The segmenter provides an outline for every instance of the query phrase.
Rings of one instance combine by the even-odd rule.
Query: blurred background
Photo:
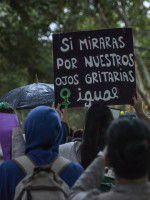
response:
[[[40,82],[51,84],[54,84],[53,73],[53,60],[52,37],[52,33],[58,33],[74,31],[84,31],[101,29],[131,27],[133,28],[134,42],[134,48],[136,72],[137,89],[144,101],[144,109],[148,114],[150,110],[150,39],[150,0],[146,1],[142,0],[66,0],[0,0],[0,97],[9,91],[15,88],[26,85],[31,84],[35,82],[35,74],[37,74]],[[68,109],[68,114],[71,127],[76,129],[83,128],[84,118],[86,112],[85,108],[76,108],[74,109]],[[117,109],[130,113],[135,112],[131,105],[125,105],[123,106],[113,106]],[[22,123],[29,110],[20,110],[18,113]]]

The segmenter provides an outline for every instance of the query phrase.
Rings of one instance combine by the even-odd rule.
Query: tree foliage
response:
[[[12,89],[23,85],[33,83],[34,81],[35,74],[38,74],[39,80],[41,82],[53,83],[53,70],[52,35],[54,33],[59,33],[72,31],[93,30],[106,28],[133,27],[135,55],[136,59],[137,77],[138,88],[143,96],[150,109],[149,98],[148,100],[150,85],[149,73],[150,69],[150,55],[149,57],[150,47],[150,0],[146,1],[142,0],[76,0],[72,1],[68,0],[49,0],[45,1],[41,0],[1,0],[0,5],[0,67],[1,71],[0,76],[0,83],[1,85],[0,96]]]

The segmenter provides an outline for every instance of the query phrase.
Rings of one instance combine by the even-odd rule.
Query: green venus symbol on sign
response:
[[[60,103],[66,107],[64,108],[68,108],[68,105],[72,103],[68,100],[69,96],[70,98],[71,92],[68,88],[63,88],[62,90],[61,88],[60,95],[63,100],[64,98],[64,102]],[[64,91],[66,94],[67,95],[64,95]]]

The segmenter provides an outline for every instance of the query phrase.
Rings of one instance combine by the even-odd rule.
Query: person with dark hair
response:
[[[146,200],[150,199],[150,183],[148,182],[148,178],[150,166],[150,129],[147,123],[141,120],[137,119],[120,118],[120,119],[113,121],[108,129],[107,134],[107,145],[104,150],[98,153],[98,156],[85,171],[82,175],[77,181],[71,190],[69,200],[118,200],[116,199],[126,200],[130,199],[135,200]],[[111,191],[101,194],[98,188],[101,184],[104,174],[104,168],[106,160],[110,162],[109,163],[114,169],[116,177],[116,184]]]
[[[57,113],[59,114],[61,121],[63,131],[61,132],[63,132],[62,137],[60,144],[63,144],[67,142],[68,135],[70,134],[70,131],[68,118],[68,114],[66,109],[61,109],[61,104],[57,103],[59,104],[55,107],[55,103],[53,101],[52,107],[55,111],[56,110]]]
[[[82,139],[84,131],[83,129],[78,129],[74,131],[73,136],[72,142],[73,140],[73,142],[78,141],[82,141]]]
[[[112,124],[108,131],[108,155],[110,164],[115,170],[116,175],[119,177],[126,179],[138,179],[146,176],[149,170],[150,164],[150,130],[146,123],[143,122],[145,121],[135,120],[130,120],[126,119],[124,120],[116,121],[116,122]],[[119,166],[118,164],[119,161]]]
[[[24,154],[25,141],[24,140],[18,117],[14,108],[10,106],[11,105],[6,102],[1,102],[0,105],[0,164],[2,164],[2,162],[15,158]]]
[[[82,142],[78,141],[68,143],[61,145],[60,144],[59,151],[61,156],[63,156],[68,159],[79,163],[83,166],[84,170],[91,163],[96,156],[99,151],[103,149],[105,145],[105,141],[106,131],[113,118],[112,114],[110,110],[107,106],[98,104],[93,104],[88,110],[86,114],[84,130],[83,138]]]
[[[53,109],[47,106],[40,106],[33,109],[28,115],[25,121],[25,134],[26,140],[25,153],[29,158],[32,162],[39,166],[43,166],[45,165],[52,164],[55,159],[59,156],[58,150],[62,137],[62,127],[60,118],[57,112]],[[12,160],[3,163],[0,167],[0,200],[12,200],[14,196],[16,186],[25,176],[23,172],[19,166]],[[60,178],[70,187],[71,187],[83,171],[83,167],[76,163],[72,162],[68,166],[61,171]]]
[[[86,115],[84,132],[83,137],[83,141],[81,145],[81,164],[85,170],[88,166],[94,159],[99,151],[103,149],[106,143],[106,131],[111,122],[112,122],[113,118],[112,114],[110,110],[107,106],[98,104],[93,104],[88,110]]]

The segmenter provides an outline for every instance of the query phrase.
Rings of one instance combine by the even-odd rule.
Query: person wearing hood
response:
[[[25,121],[25,135],[26,139],[25,154],[29,156],[29,157],[36,165],[41,166],[49,164],[59,155],[58,151],[61,140],[62,134],[62,127],[59,115],[55,110],[47,106],[39,106],[32,110],[28,115]],[[5,162],[0,166],[0,199],[5,200],[13,200],[15,189],[17,185],[24,177],[23,173],[13,160]],[[75,182],[81,174],[83,172],[83,168],[79,164],[72,162],[68,166],[62,173],[59,177],[71,188]]]

